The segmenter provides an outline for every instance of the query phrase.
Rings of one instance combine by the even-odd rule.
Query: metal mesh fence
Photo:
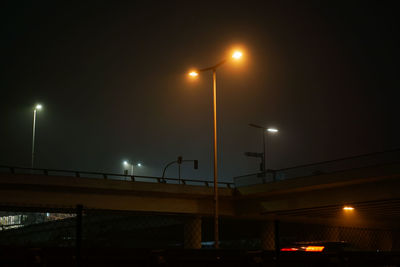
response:
[[[75,214],[67,213],[35,212],[16,212],[4,211],[0,213],[0,246],[70,246],[74,245],[75,235]]]
[[[394,243],[399,237],[399,230],[379,229],[375,229],[352,227],[327,226],[323,225],[311,224],[287,223],[280,223],[280,241],[283,246],[296,242],[306,241],[310,242],[325,241],[337,242],[340,241],[348,243],[354,250],[371,251],[378,251],[376,250],[386,251],[399,250],[400,248]]]
[[[34,266],[67,266],[76,262],[89,262],[98,266],[113,266],[118,262],[124,266],[132,266],[133,263],[175,266],[188,266],[184,264],[202,263],[206,265],[219,264],[225,260],[226,266],[245,266],[250,263],[254,266],[272,266],[267,264],[276,262],[279,249],[297,242],[333,242],[337,241],[349,243],[353,251],[371,252],[382,251],[400,251],[399,231],[395,229],[375,229],[289,222],[228,218],[220,217],[220,252],[210,252],[214,244],[213,217],[207,217],[172,214],[148,214],[133,212],[121,212],[98,210],[81,210],[77,208],[74,212],[34,212],[4,211],[0,212],[0,260],[8,259],[12,263],[20,262],[20,252],[25,255],[24,261],[31,263],[39,259],[42,263]],[[322,265],[295,265],[298,266],[327,266],[331,258],[324,258]],[[9,250],[12,254],[2,253],[4,248],[23,248],[23,250]],[[313,256],[301,259],[307,264],[317,258]],[[363,256],[351,255],[358,262],[363,261]],[[282,261],[292,263],[292,258],[282,257]],[[364,254],[375,258],[375,254]],[[341,264],[347,256],[340,258]],[[37,250],[26,250],[26,248],[34,248]],[[11,266],[28,266],[23,264]],[[111,265],[104,265],[107,261]]]
[[[121,213],[102,211],[86,211],[83,216],[82,221],[82,247],[104,247],[137,248],[170,248],[183,246],[183,232],[184,218],[178,216],[137,214],[133,213]]]
[[[85,210],[83,212],[81,228],[82,234],[81,241],[82,247],[125,248],[187,248],[191,249],[210,248],[214,246],[213,227],[213,218],[207,217],[180,215],[165,215],[143,214],[128,212],[120,212]],[[270,221],[220,218],[220,247],[229,249],[266,250],[274,250],[276,245],[285,246],[295,242],[339,241],[348,243],[357,250],[366,251],[400,251],[400,234],[398,229],[375,229],[286,222],[279,222],[279,232],[274,223]],[[76,245],[78,224],[76,214],[72,213],[36,212],[22,212],[2,211],[0,215],[0,246],[35,246],[72,247]]]

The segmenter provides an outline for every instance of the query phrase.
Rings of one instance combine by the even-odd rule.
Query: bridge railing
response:
[[[326,161],[275,170],[267,170],[265,173],[263,172],[234,177],[234,182],[236,187],[260,184],[308,176],[332,173],[342,171],[386,164],[400,162],[400,149],[361,155]]]
[[[92,178],[110,180],[131,181],[156,183],[175,184],[187,185],[200,186],[213,187],[213,181],[207,180],[201,180],[182,178],[181,179],[175,178],[149,176],[137,175],[117,174],[113,173],[93,172],[84,171],[64,170],[51,169],[35,168],[19,167],[13,166],[4,166],[0,165],[0,173],[24,174],[37,175],[43,175],[64,176],[84,178]],[[233,188],[235,184],[228,182],[218,182],[218,187]]]

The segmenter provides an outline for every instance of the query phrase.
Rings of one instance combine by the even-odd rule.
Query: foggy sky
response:
[[[359,1],[133,1],[9,1],[1,5],[1,100],[0,165],[30,166],[33,106],[39,102],[45,107],[38,113],[36,137],[36,167],[96,171],[121,172],[123,160],[143,163],[144,167],[134,173],[160,176],[165,165],[180,155],[185,159],[198,159],[200,170],[194,171],[191,164],[182,166],[183,176],[190,178],[212,179],[212,73],[203,73],[196,83],[187,79],[187,71],[193,67],[208,67],[223,59],[233,45],[245,46],[244,63],[224,65],[217,71],[219,151],[219,176],[228,182],[232,177],[258,171],[259,160],[243,156],[245,151],[262,152],[260,130],[249,127],[248,123],[278,127],[279,134],[267,137],[267,168],[276,169],[400,147],[396,91],[399,87],[398,70],[398,42],[395,37],[399,31],[394,7],[387,2]],[[176,169],[172,167],[166,176],[177,177]]]

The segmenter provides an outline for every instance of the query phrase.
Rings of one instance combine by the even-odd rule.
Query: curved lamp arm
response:
[[[164,180],[166,170],[168,167],[175,163],[180,164],[178,160],[174,161],[173,161],[169,163],[165,166],[163,170],[162,178],[165,182],[165,178]],[[198,169],[198,160],[183,160],[180,162],[194,162],[194,169]]]

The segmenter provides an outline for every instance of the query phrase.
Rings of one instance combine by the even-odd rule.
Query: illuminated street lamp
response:
[[[190,73],[189,71],[189,76],[193,77],[197,77],[199,74],[195,71],[191,71]]]
[[[127,160],[123,161],[124,171],[127,170],[128,170],[129,167],[130,169],[131,175],[133,175],[133,171],[134,167],[135,164],[131,164],[127,161],[125,161]],[[142,167],[142,165],[140,162],[135,165],[138,167]]]
[[[213,83],[213,118],[214,140],[214,198],[214,234],[215,248],[219,248],[219,228],[218,221],[219,216],[218,195],[218,185],[217,162],[217,115],[216,111],[217,107],[216,96],[216,69],[226,63],[229,59],[224,59],[218,63],[213,66],[201,69],[197,71],[193,70],[188,73],[189,76],[193,78],[197,78],[200,72],[212,71]],[[239,51],[235,51],[232,55],[232,60],[239,60],[243,54]]]
[[[37,104],[34,108],[33,115],[33,124],[32,141],[32,151],[31,164],[31,168],[34,168],[34,162],[35,144],[35,139],[36,121],[36,113],[42,109],[42,105],[41,104]]]
[[[236,59],[240,59],[242,56],[243,55],[241,51],[236,51],[232,54],[232,58]]]
[[[131,164],[127,161],[123,161],[124,171],[124,175],[126,170],[126,172],[128,172],[128,168],[132,169],[131,170],[131,174],[133,175],[133,165]]]
[[[266,142],[267,134],[272,133],[277,133],[278,131],[278,129],[274,128],[266,128],[255,124],[251,124],[250,122],[249,126],[256,128],[262,129],[263,137],[263,157],[262,166],[262,170],[264,173],[265,174],[267,169],[266,158]]]

